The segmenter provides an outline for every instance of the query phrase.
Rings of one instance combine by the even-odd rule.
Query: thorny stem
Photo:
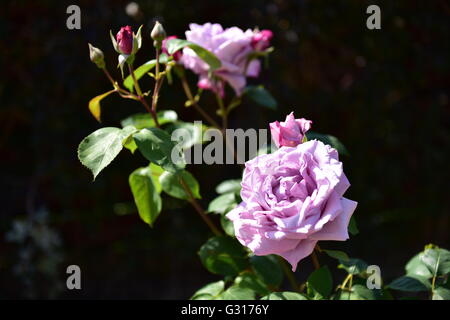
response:
[[[214,128],[221,129],[219,124],[213,119],[200,107],[198,103],[193,96],[188,83],[187,82],[186,77],[183,76],[181,79],[182,86],[185,93],[192,105]]]
[[[300,292],[300,288],[297,282],[294,274],[292,270],[287,263],[282,257],[278,256],[277,257],[284,272],[292,288],[295,292]]]
[[[312,260],[314,267],[316,270],[320,268],[320,264],[318,260],[317,255],[315,251],[313,251],[311,255]]]
[[[138,100],[143,104],[147,111],[148,112],[149,112],[152,117],[154,121],[156,126],[159,127],[158,119],[157,118],[156,111],[150,108],[143,95],[138,82],[136,78],[134,73],[134,69],[132,65],[128,64],[130,74],[133,80],[134,85],[137,93],[138,95]]]
[[[202,208],[193,195],[189,187],[181,176],[180,175],[179,181],[183,188],[186,192],[189,198],[189,201],[197,212],[215,235],[218,236],[223,235],[220,231],[214,224],[208,216],[207,216]]]
[[[219,93],[216,93],[216,99],[221,111],[222,123],[222,127],[223,131],[225,131],[228,125],[228,114],[226,108],[225,108],[223,100]]]

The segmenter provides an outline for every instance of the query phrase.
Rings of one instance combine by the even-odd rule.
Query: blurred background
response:
[[[185,299],[206,283],[219,279],[202,267],[196,252],[210,234],[192,208],[176,201],[167,202],[153,229],[139,220],[128,184],[128,174],[147,163],[139,154],[133,156],[126,150],[92,182],[92,175],[77,159],[77,146],[85,136],[103,126],[120,126],[120,120],[132,113],[143,112],[140,104],[111,95],[103,101],[103,124],[97,123],[86,106],[91,98],[110,89],[109,81],[89,60],[87,42],[103,49],[109,69],[118,79],[117,58],[109,39],[110,28],[114,34],[124,25],[138,26],[144,24],[144,45],[137,57],[137,66],[153,57],[149,32],[155,20],[162,21],[168,34],[183,37],[189,23],[216,22],[228,27],[271,29],[275,34],[269,66],[254,83],[263,83],[279,102],[278,111],[263,109],[247,100],[231,114],[230,128],[267,128],[269,121],[283,120],[288,113],[314,120],[314,131],[335,135],[344,143],[350,154],[341,158],[352,186],[346,194],[359,203],[355,216],[360,233],[344,243],[323,243],[321,247],[345,250],[350,255],[380,266],[383,278],[389,281],[403,274],[406,261],[430,242],[449,249],[449,178],[450,115],[449,100],[450,76],[449,1],[309,1],[305,0],[237,1],[142,0],[127,10],[128,1],[3,1],[0,13],[0,44],[2,75],[0,82],[0,170],[1,174],[0,249],[0,298]],[[201,183],[204,208],[215,195],[214,187],[225,178],[240,178],[240,167],[196,165],[189,168]],[[179,83],[162,88],[160,108],[175,109],[185,121],[199,119],[195,112],[182,106],[185,100]],[[65,290],[66,266],[78,264],[82,271],[82,290]],[[382,30],[368,30],[366,9],[371,3],[381,6]],[[81,9],[81,30],[68,30],[66,7],[76,3]],[[301,282],[312,270],[311,262],[306,258],[296,274]],[[204,106],[213,115],[213,100],[205,96]],[[343,280],[344,272],[339,270],[335,274],[335,285]],[[325,257],[320,257],[324,263],[335,264]],[[191,85],[195,84],[196,76],[190,75]]]

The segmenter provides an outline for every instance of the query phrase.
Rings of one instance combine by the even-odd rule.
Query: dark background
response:
[[[134,19],[125,13],[126,1],[39,1],[2,1],[0,13],[0,59],[1,63],[0,94],[1,209],[0,224],[0,298],[126,298],[183,299],[208,282],[219,278],[208,273],[201,265],[196,252],[210,234],[192,209],[175,201],[168,201],[153,230],[142,222],[135,211],[127,181],[129,173],[147,162],[138,154],[133,157],[126,149],[93,183],[91,173],[78,162],[76,151],[79,142],[87,135],[102,126],[120,126],[120,120],[129,114],[144,111],[138,103],[112,96],[103,101],[103,124],[98,124],[87,111],[89,99],[110,89],[110,84],[101,72],[89,61],[87,43],[91,42],[105,52],[108,68],[118,77],[116,56],[109,39],[109,29],[116,33],[121,26],[129,24],[135,29],[144,23],[144,45],[137,58],[138,65],[154,56],[148,32],[156,18],[163,23],[167,32],[183,38],[189,23],[217,22],[227,27],[272,29],[275,35],[270,63],[256,83],[263,83],[279,101],[279,111],[264,109],[247,101],[231,114],[230,127],[267,128],[269,122],[282,119],[290,112],[314,121],[314,131],[336,135],[345,145],[351,155],[342,157],[347,175],[352,184],[346,196],[359,202],[355,215],[361,233],[344,243],[323,243],[322,247],[340,249],[381,267],[383,278],[390,280],[403,274],[403,265],[428,242],[449,248],[449,115],[449,37],[450,3],[446,1],[248,1],[182,1],[138,1],[143,15]],[[196,165],[189,168],[200,181],[204,207],[215,196],[214,187],[223,179],[240,177],[240,167]],[[184,97],[178,83],[162,90],[160,108],[175,109],[184,121],[200,119],[194,111],[183,107]],[[65,289],[66,266],[78,264],[82,271],[82,290],[74,293]],[[379,4],[382,14],[382,30],[368,30],[366,9],[369,4]],[[69,4],[79,4],[82,13],[81,30],[68,30],[66,9]],[[297,276],[303,281],[311,270],[311,262],[307,259],[300,264]],[[203,104],[212,115],[212,100],[206,96]],[[343,279],[344,271],[335,271],[335,286]],[[333,265],[333,261],[321,256],[321,261]],[[189,76],[193,86],[196,77]]]

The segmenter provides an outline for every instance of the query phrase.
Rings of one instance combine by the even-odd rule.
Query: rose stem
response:
[[[182,177],[180,175],[179,179],[180,183],[187,194],[189,198],[189,201],[203,220],[209,227],[213,233],[217,236],[223,235],[222,234],[217,228],[207,215],[205,213],[193,195],[190,189]]]
[[[314,267],[316,270],[320,268],[320,265],[315,251],[313,251],[311,255],[312,260]]]
[[[179,181],[188,196],[189,201],[196,211],[201,217],[215,235],[219,236],[223,234],[217,228],[211,220],[205,213],[203,209],[198,202],[197,202],[190,189],[182,177],[180,175]],[[159,49],[156,49],[156,56],[155,77],[156,81],[155,82],[155,88],[153,94],[152,103],[151,114],[156,116],[156,111],[158,100],[158,94],[161,87],[163,78],[159,75]],[[160,126],[158,122],[156,117],[154,117],[155,125],[159,128]],[[141,100],[142,104],[144,101],[147,109],[149,109],[147,104],[146,104],[145,100]]]
[[[228,121],[227,116],[228,116],[226,108],[225,108],[223,100],[219,93],[216,93],[216,99],[221,111],[222,123],[223,130],[225,131],[228,125]]]
[[[154,121],[156,126],[159,127],[158,119],[157,118],[156,111],[150,108],[145,99],[143,95],[138,82],[135,76],[133,66],[130,64],[128,64],[130,74],[133,80],[134,86],[138,95],[138,98],[140,102],[141,102],[152,117]]]
[[[186,96],[197,111],[214,127],[220,130],[221,129],[219,124],[213,119],[200,107],[198,103],[193,96],[188,83],[185,76],[184,75],[181,79],[182,86],[186,95]]]
[[[277,257],[282,268],[291,286],[295,292],[299,292],[299,286],[297,282],[294,274],[292,270],[287,263],[282,257],[278,256]]]

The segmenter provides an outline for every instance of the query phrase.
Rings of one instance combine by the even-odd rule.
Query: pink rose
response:
[[[133,45],[133,34],[131,26],[125,26],[120,29],[116,36],[116,39],[119,50],[124,54],[128,55],[132,53]]]
[[[190,24],[190,30],[186,31],[186,39],[201,46],[215,54],[221,62],[221,67],[213,72],[213,77],[210,77],[209,70],[209,65],[199,58],[193,50],[189,48],[183,48],[183,56],[181,60],[185,67],[199,75],[199,79],[198,86],[205,89],[209,89],[223,95],[223,82],[227,82],[233,88],[237,95],[241,95],[243,90],[246,85],[246,77],[258,77],[260,70],[260,61],[255,59],[247,63],[248,56],[256,50],[252,47],[252,40],[254,37],[254,32],[249,29],[244,31],[239,28],[235,27],[228,28],[224,30],[220,24],[215,24],[207,23],[203,25]]]
[[[269,30],[262,30],[260,31],[255,33],[253,36],[251,43],[252,46],[255,50],[260,51],[267,49],[270,45],[270,42],[273,36],[273,32]]]
[[[166,45],[167,45],[167,41],[173,39],[177,39],[177,36],[173,35],[166,38],[162,41],[162,52],[168,55],[169,56]],[[179,50],[172,54],[175,61],[179,61],[180,60],[182,55],[182,51],[180,50]]]
[[[269,124],[273,140],[277,147],[285,146],[294,147],[302,142],[306,133],[311,127],[312,121],[302,118],[296,120],[292,111],[286,118],[285,122],[280,122],[276,121]]]
[[[344,193],[350,185],[343,171],[343,165],[338,159],[338,152],[328,145],[316,140],[312,140],[293,147],[282,147],[272,154],[261,155],[247,162],[244,171],[242,183],[241,197],[243,201],[240,205],[228,213],[227,217],[233,222],[237,239],[257,255],[277,254],[283,257],[291,264],[294,272],[299,261],[311,254],[318,240],[332,240],[343,241],[349,238],[347,230],[350,219],[358,203],[343,197]]]

